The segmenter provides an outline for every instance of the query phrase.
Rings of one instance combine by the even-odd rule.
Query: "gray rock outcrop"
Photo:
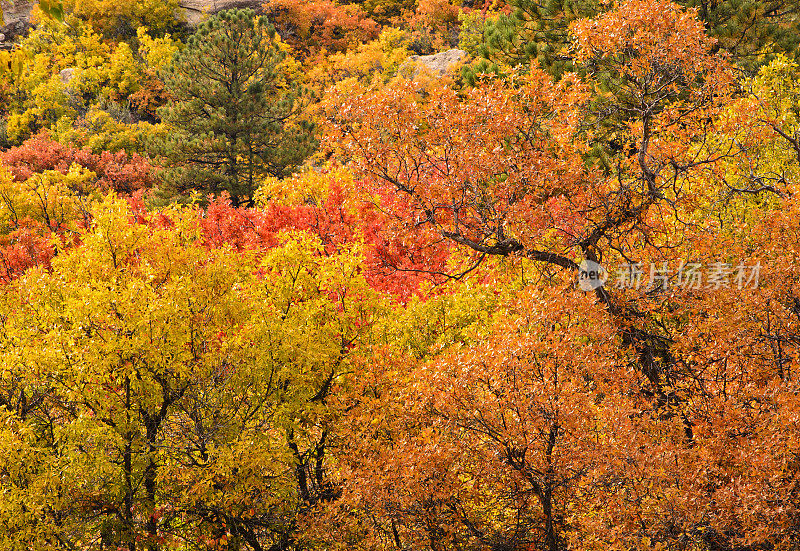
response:
[[[198,25],[208,16],[223,10],[233,8],[241,8],[248,7],[253,9],[257,12],[261,10],[263,0],[180,0],[179,7],[182,17],[190,27],[194,28]]]
[[[36,2],[25,0],[0,0],[0,6],[2,9],[4,24],[0,29],[0,34],[2,34],[2,40],[0,40],[0,49],[10,49],[15,38],[26,33],[30,26],[30,18],[33,7]]]
[[[71,82],[74,76],[75,70],[74,66],[69,68],[66,68],[60,71],[59,76],[60,81],[67,86]]]
[[[452,68],[466,57],[466,52],[459,49],[451,49],[446,51],[424,56],[413,55],[405,62],[401,68],[401,72],[408,71],[412,79],[416,79],[427,72],[432,76],[440,78],[449,73]]]

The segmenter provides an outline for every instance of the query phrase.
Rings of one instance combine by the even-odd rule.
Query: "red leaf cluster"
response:
[[[138,190],[152,187],[155,183],[155,171],[149,160],[135,153],[131,154],[122,151],[114,153],[106,151],[96,155],[89,148],[78,149],[70,145],[65,145],[51,139],[45,135],[41,134],[28,140],[18,147],[14,147],[0,154],[0,162],[8,168],[18,182],[29,178],[33,175],[48,170],[57,170],[65,174],[72,164],[78,164],[97,174],[96,188],[101,191],[113,191],[124,194],[130,194]]]
[[[21,223],[19,228],[6,235],[0,235],[0,282],[7,283],[23,274],[27,269],[37,266],[49,266],[50,262],[55,254],[55,250],[49,238],[44,235],[44,227],[40,224],[26,220]]]
[[[309,232],[319,237],[328,255],[359,243],[364,243],[364,268],[367,281],[377,290],[390,293],[397,299],[403,301],[411,297],[424,280],[441,281],[434,273],[443,271],[448,258],[449,246],[440,242],[432,245],[421,233],[391,233],[387,215],[368,202],[353,200],[342,187],[334,184],[329,191],[329,196],[318,204],[308,203],[296,206],[289,206],[271,203],[262,209],[234,208],[227,196],[220,197],[209,205],[201,225],[208,247],[232,246],[238,250],[265,250],[279,245],[279,234],[283,231],[299,230]]]

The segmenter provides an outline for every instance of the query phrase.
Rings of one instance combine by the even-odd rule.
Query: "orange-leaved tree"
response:
[[[448,239],[472,251],[476,264],[491,255],[522,256],[538,262],[542,268],[577,271],[581,260],[598,262],[631,261],[634,251],[642,260],[659,259],[685,245],[683,212],[696,207],[697,187],[689,184],[713,174],[720,161],[735,152],[728,142],[705,139],[714,132],[718,114],[735,87],[731,68],[693,14],[666,0],[630,0],[596,19],[580,21],[572,27],[576,57],[584,65],[586,76],[567,75],[555,84],[546,73],[536,70],[510,81],[492,81],[459,93],[443,85],[421,93],[408,81],[377,90],[341,87],[329,94],[329,143],[348,157],[374,193],[384,193],[383,206],[401,229],[428,232],[431,237]],[[637,346],[645,372],[657,388],[665,344],[657,329],[649,331],[625,302],[601,286],[594,293],[620,321],[626,343]]]
[[[486,82],[461,94],[442,85],[422,94],[408,81],[381,89],[336,89],[329,95],[329,143],[349,157],[374,192],[389,188],[394,197],[386,207],[408,226],[422,226],[473,250],[478,258],[487,255],[519,255],[573,270],[581,259],[599,260],[619,248],[624,254],[634,240],[650,245],[658,245],[667,205],[681,201],[681,183],[712,164],[725,150],[694,147],[712,128],[714,117],[731,91],[732,75],[723,56],[712,53],[713,41],[705,36],[701,22],[668,1],[632,0],[596,20],[581,22],[573,27],[577,57],[587,66],[587,78],[569,75],[556,83],[539,70],[509,82]]]
[[[793,548],[796,543],[796,443],[795,322],[798,302],[793,284],[784,283],[796,258],[792,169],[781,172],[780,187],[729,187],[734,156],[759,154],[755,128],[764,128],[764,114],[754,107],[731,113],[726,105],[737,92],[732,70],[694,15],[667,1],[628,0],[604,15],[572,25],[573,51],[582,76],[566,75],[556,83],[540,71],[458,92],[441,85],[425,92],[404,81],[383,89],[339,88],[329,96],[329,134],[333,150],[353,159],[353,165],[396,225],[387,231],[428,231],[429,238],[446,238],[472,252],[476,264],[491,255],[532,260],[550,287],[539,292],[553,301],[505,309],[489,337],[432,353],[403,379],[403,348],[365,370],[380,381],[352,391],[353,407],[364,431],[354,437],[368,461],[351,460],[345,543],[435,549],[500,546],[515,549],[630,549],[634,548],[715,549]],[[605,313],[570,289],[583,260],[601,263],[714,263],[714,279],[676,289],[675,273],[629,289],[597,286],[592,296]],[[736,263],[758,266],[769,259],[759,290],[754,279],[742,279]],[[598,349],[581,324],[609,329],[606,347]],[[767,126],[792,138],[791,121],[772,118]],[[584,370],[587,354],[597,363]],[[576,345],[564,348],[576,332]]]

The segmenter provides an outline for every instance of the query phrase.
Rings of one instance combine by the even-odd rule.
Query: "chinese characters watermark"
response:
[[[581,289],[585,291],[595,290],[607,284],[615,289],[640,289],[645,290],[678,288],[694,290],[731,288],[742,289],[757,289],[759,280],[761,266],[759,261],[753,264],[716,262],[705,265],[698,262],[682,262],[676,266],[672,266],[667,262],[645,264],[641,263],[620,264],[611,273],[596,262],[584,260],[580,265],[578,282]]]

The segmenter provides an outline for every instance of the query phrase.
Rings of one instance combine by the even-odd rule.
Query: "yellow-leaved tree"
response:
[[[282,244],[261,255],[203,247],[196,209],[186,208],[136,221],[127,203],[110,196],[92,208],[92,227],[81,232],[82,247],[58,252],[50,271],[34,269],[5,288],[0,303],[0,465],[3,500],[0,510],[0,549],[128,549],[269,547],[292,538],[297,513],[335,492],[327,477],[328,392],[347,367],[350,353],[370,326],[376,303],[360,274],[357,251],[325,256],[317,240],[301,233],[285,235]]]

